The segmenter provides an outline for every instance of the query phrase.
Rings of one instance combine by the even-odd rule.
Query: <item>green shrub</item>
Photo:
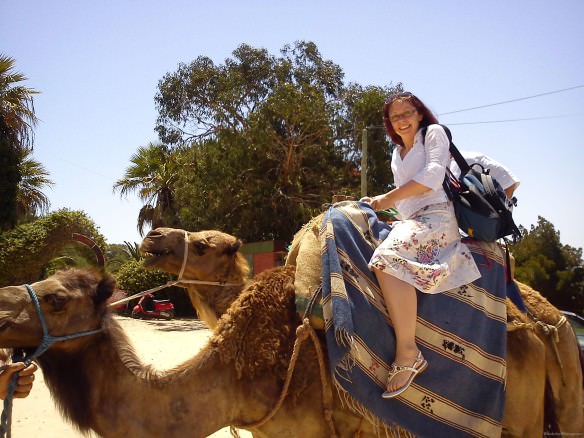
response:
[[[92,220],[83,211],[72,211],[63,209],[28,223],[20,225],[10,230],[0,233],[0,286],[30,283],[40,280],[53,271],[46,269],[50,261],[60,256],[69,255],[73,252],[85,260],[83,264],[89,266],[95,266],[95,255],[91,249],[71,240],[72,234],[77,233],[85,235],[92,239],[101,248],[105,248],[105,240]]]

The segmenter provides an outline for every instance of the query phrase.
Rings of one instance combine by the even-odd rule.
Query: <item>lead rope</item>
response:
[[[12,406],[13,398],[17,383],[16,384],[19,372],[12,375],[9,381],[7,392],[7,394],[3,402],[3,410],[1,415],[0,430],[0,436],[2,437],[11,438],[11,430]],[[9,366],[7,365],[0,367],[0,372],[2,372]]]
[[[309,337],[312,339],[317,355],[319,366],[322,390],[323,412],[323,417],[328,427],[331,438],[338,438],[335,428],[333,418],[333,397],[332,388],[328,380],[328,371],[325,364],[324,355],[317,335],[313,328],[310,324],[308,318],[304,318],[303,322],[296,330],[296,338],[285,381],[281,394],[277,402],[269,413],[263,418],[256,422],[248,424],[236,424],[235,427],[247,429],[257,428],[269,421],[277,412],[281,407],[288,393],[289,387],[293,374],[302,343]]]

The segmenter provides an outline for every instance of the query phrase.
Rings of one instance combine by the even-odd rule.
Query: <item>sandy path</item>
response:
[[[117,317],[123,326],[135,347],[138,354],[144,363],[152,364],[159,369],[166,369],[182,362],[191,357],[204,345],[210,334],[203,323],[198,320],[144,321],[123,317]],[[34,389],[28,398],[15,400],[13,409],[12,424],[12,434],[13,438],[30,437],[55,438],[80,438],[85,437],[71,425],[65,422],[55,407],[52,401],[41,372],[37,372]],[[229,429],[225,428],[211,435],[214,438],[221,438],[230,437]],[[240,434],[242,438],[248,438],[252,435],[242,430]]]

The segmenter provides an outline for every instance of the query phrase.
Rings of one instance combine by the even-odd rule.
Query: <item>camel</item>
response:
[[[106,438],[204,437],[228,425],[246,428],[259,437],[319,437],[329,435],[321,410],[319,371],[308,365],[317,362],[313,350],[307,347],[300,352],[298,363],[303,372],[294,375],[288,395],[277,412],[264,424],[253,426],[268,414],[278,399],[284,381],[298,322],[294,306],[293,268],[278,268],[258,277],[240,295],[218,322],[214,333],[204,348],[190,360],[168,371],[160,372],[141,363],[119,324],[107,309],[107,301],[114,289],[114,278],[100,271],[78,270],[60,271],[47,279],[32,284],[51,335],[56,336],[101,328],[99,333],[56,343],[37,359],[52,395],[62,414],[82,432],[92,431]],[[40,344],[42,331],[39,317],[25,286],[0,287],[0,347],[33,350]],[[334,414],[338,437],[350,437],[360,430],[367,437],[375,436],[371,426],[340,405],[336,400]]]
[[[557,429],[553,432],[584,434],[584,418],[582,390],[583,382],[579,348],[575,334],[570,325],[557,309],[538,292],[521,282],[515,281],[528,310],[529,318],[522,314],[510,300],[506,300],[508,319],[507,373],[507,402],[505,410],[504,427],[517,426],[518,422],[511,420],[524,414],[527,405],[515,404],[509,401],[520,394],[515,392],[518,381],[533,382],[547,381],[551,391],[551,397],[547,402],[554,407],[548,414],[547,422],[556,423]],[[295,290],[302,295],[306,295],[315,290],[320,282],[320,263],[321,253],[319,231],[324,215],[320,214],[305,225],[294,237],[286,262],[296,266]],[[526,360],[525,351],[535,354],[535,350],[541,350],[541,343],[545,350],[545,365],[532,357],[527,368],[522,365]],[[534,410],[530,410],[539,424],[543,418],[542,403],[533,404],[535,395],[533,392],[530,399]],[[535,370],[535,363],[545,368],[544,380],[533,375],[530,379],[523,373],[528,372],[541,374],[541,370]],[[519,406],[525,406],[516,415],[511,413]],[[541,390],[541,382],[537,387],[538,394]],[[541,436],[543,433],[537,433],[529,436]],[[316,325],[323,322],[314,319]],[[540,342],[533,339],[535,333]],[[531,333],[523,333],[526,329]]]
[[[579,433],[583,430],[582,393],[582,376],[575,337],[569,325],[565,324],[558,327],[559,343],[554,343],[544,332],[543,325],[536,325],[507,300],[509,324],[507,360],[508,365],[507,398],[503,421],[503,435],[508,436],[539,436],[543,435],[544,415],[544,396],[546,379],[550,382],[557,421],[562,432]],[[178,274],[185,259],[184,249],[189,248],[183,278],[212,281],[224,281],[244,283],[249,269],[245,260],[237,251],[241,243],[234,237],[218,231],[206,231],[187,233],[182,229],[160,228],[147,235],[140,247],[146,258],[146,267],[162,269],[170,273]],[[235,300],[243,287],[222,288],[218,286],[202,285],[188,285],[188,292],[192,302],[199,315],[212,327],[231,300]],[[538,293],[527,286],[519,284],[520,290],[533,315],[550,326],[556,326],[561,317],[560,313]],[[291,265],[320,253],[320,248],[311,250],[311,240],[319,223],[318,217],[309,223],[309,229],[303,229],[296,235],[286,262]],[[295,286],[306,286],[307,279],[296,277]],[[310,275],[320,271],[314,265],[321,263],[312,259]],[[557,348],[562,359],[561,370],[557,354],[550,354]],[[526,410],[530,412],[529,416],[525,415]]]
[[[103,333],[55,344],[38,360],[54,398],[64,414],[83,431],[90,429],[107,438],[127,437],[184,436],[202,437],[227,425],[248,429],[256,436],[318,437],[330,435],[326,416],[322,414],[321,388],[315,349],[309,346],[302,348],[287,396],[276,414],[263,424],[257,424],[276,404],[282,389],[299,319],[294,304],[294,267],[288,266],[260,274],[247,284],[233,289],[239,294],[217,322],[213,335],[203,350],[190,360],[168,372],[158,372],[140,363],[119,325],[106,309],[106,301],[113,289],[113,280],[103,273],[76,270],[61,272],[32,286],[37,292],[51,334],[55,336],[102,327]],[[505,411],[503,436],[542,436],[543,421],[539,420],[538,406],[542,405],[545,369],[541,364],[545,362],[545,344],[527,327],[529,320],[519,313],[515,330],[509,333],[509,359],[508,397]],[[192,233],[176,230],[182,234],[182,250],[175,250],[160,237],[155,245],[143,244],[142,250],[149,252],[148,266],[182,265],[186,235],[189,251],[188,264],[214,265],[214,260],[205,260],[205,255],[223,260],[227,265],[215,264],[215,272],[202,269],[184,269],[184,278],[197,272],[207,281],[237,280],[232,273],[238,270],[228,263],[245,263],[234,251],[234,237],[217,232]],[[0,347],[34,348],[41,341],[39,319],[24,285],[0,288]],[[375,437],[380,430],[347,407],[335,393],[332,417],[338,437]],[[224,299],[213,298],[205,301],[203,295],[208,285],[212,295],[219,286],[202,284],[197,291],[209,309]],[[204,242],[195,243],[203,236]]]

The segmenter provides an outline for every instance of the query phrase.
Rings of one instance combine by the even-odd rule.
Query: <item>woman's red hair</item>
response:
[[[387,100],[384,106],[383,113],[384,123],[386,131],[393,143],[404,146],[403,141],[399,135],[395,131],[389,118],[389,112],[392,104],[397,101],[404,101],[408,102],[415,107],[418,112],[423,115],[423,117],[420,123],[420,128],[422,128],[432,124],[438,124],[438,120],[422,101],[410,92],[403,92],[390,96]]]

